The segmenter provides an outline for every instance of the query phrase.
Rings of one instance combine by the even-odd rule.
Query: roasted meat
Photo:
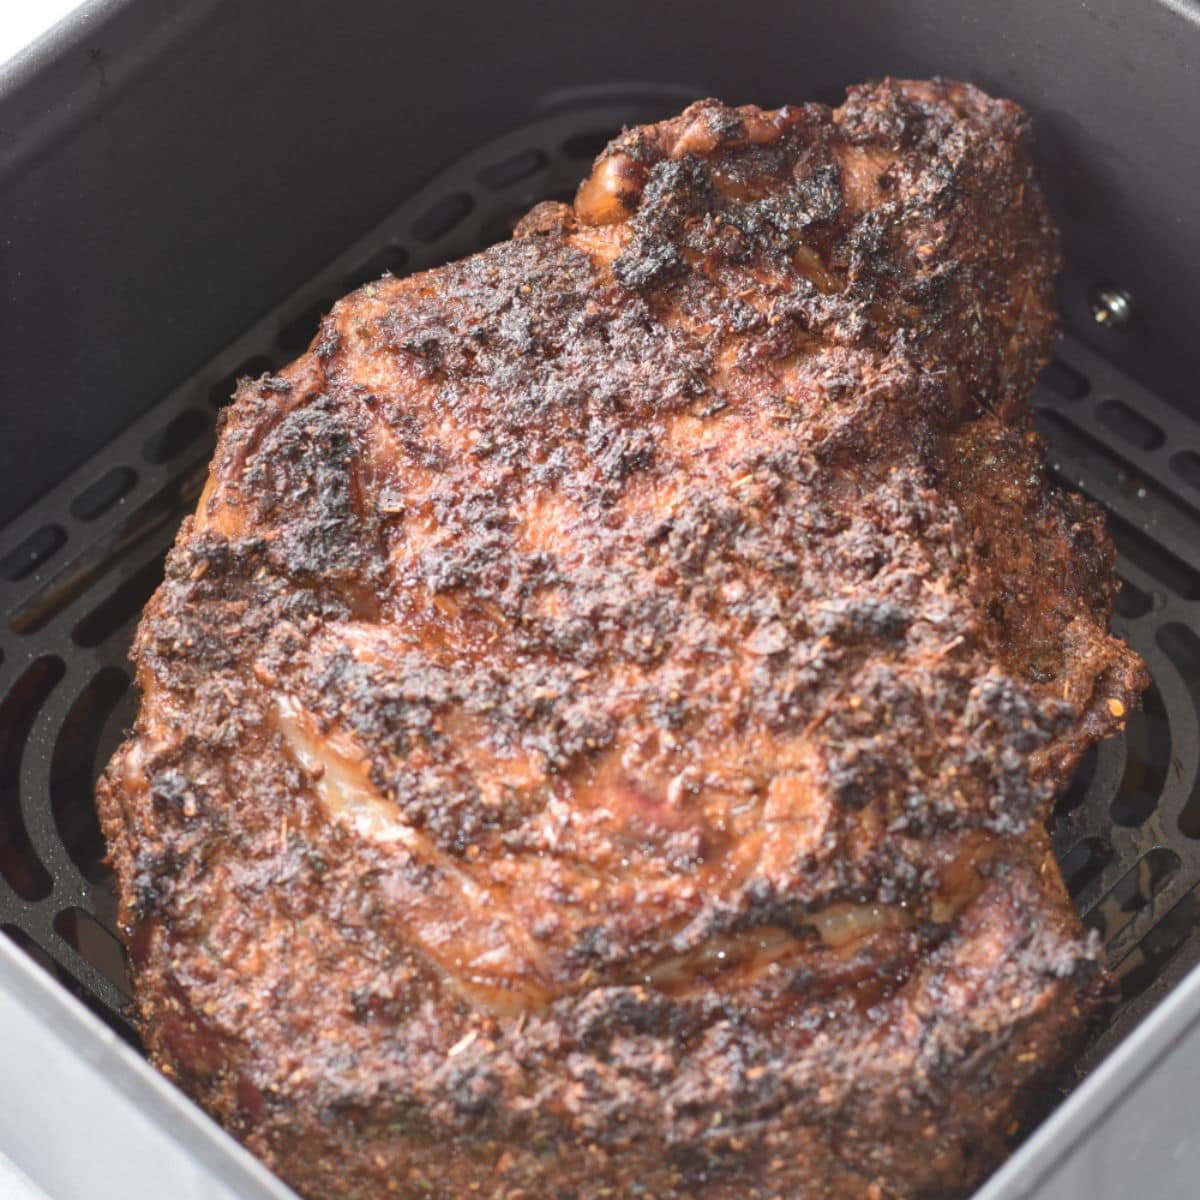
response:
[[[1035,1093],[1060,1070],[1105,995],[1097,948],[1075,917],[1047,842],[1049,807],[1086,746],[1118,729],[1146,682],[1142,663],[1109,633],[1114,555],[1094,507],[1051,486],[1023,405],[1053,339],[1057,238],[1031,170],[1026,115],[961,83],[888,81],[851,90],[844,104],[761,109],[701,101],[667,122],[626,132],[604,151],[574,203],[537,206],[509,241],[435,271],[372,283],[337,304],[295,364],[237,388],[196,515],[185,522],[134,643],[142,709],[98,791],[136,983],[139,1025],[151,1058],[306,1197],[871,1199],[959,1195],[997,1160]]]

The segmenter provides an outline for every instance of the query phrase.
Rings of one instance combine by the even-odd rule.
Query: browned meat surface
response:
[[[1109,634],[1114,554],[1094,508],[1049,486],[1023,403],[1052,340],[1056,237],[1030,167],[1024,113],[962,84],[891,82],[853,89],[843,107],[730,108],[711,100],[611,144],[572,206],[540,205],[508,242],[434,272],[370,284],[335,306],[308,352],[286,370],[238,387],[196,516],[185,523],[135,643],[142,712],[99,789],[151,1058],[307,1197],[858,1199],[959,1195],[997,1160],[1032,1096],[1063,1065],[1105,992],[1096,952],[1072,912],[1044,833],[1050,802],[1086,746],[1118,728],[1146,682],[1141,662]]]

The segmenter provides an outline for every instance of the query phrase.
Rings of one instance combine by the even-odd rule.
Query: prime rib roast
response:
[[[1095,507],[1052,486],[1024,403],[1053,342],[1057,237],[1032,170],[1024,112],[959,82],[885,82],[851,89],[843,106],[734,107],[710,99],[611,142],[572,204],[539,204],[504,243],[427,273],[368,284],[333,307],[307,352],[285,370],[238,385],[196,514],[185,522],[135,640],[141,713],[98,788],[146,1049],[155,1062],[306,1198],[420,1197],[875,1200],[961,1194],[1000,1158],[1032,1100],[1062,1068],[1107,994],[1098,948],[1075,917],[1047,839],[1049,808],[1085,748],[1120,727],[1147,682],[1143,665],[1110,631],[1115,555]]]

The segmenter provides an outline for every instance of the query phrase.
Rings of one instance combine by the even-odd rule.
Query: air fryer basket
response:
[[[208,353],[215,327],[198,332],[184,381],[149,406],[119,396],[112,412],[82,417],[91,453],[47,450],[46,482],[67,474],[0,528],[0,928],[125,1039],[137,1043],[123,1013],[130,992],[113,926],[114,902],[92,804],[93,780],[131,722],[135,701],[126,653],[140,611],[161,577],[162,560],[183,514],[195,505],[213,443],[214,421],[238,377],[277,368],[302,352],[334,298],[385,271],[404,274],[462,255],[507,235],[515,218],[538,199],[569,196],[598,149],[622,126],[666,115],[709,87],[627,85],[557,93],[440,170],[367,232],[318,269],[291,273],[304,281],[213,355]],[[1167,380],[1138,295],[1119,290],[1127,283],[1074,260],[1063,289],[1069,332],[1032,401],[1056,477],[1105,506],[1123,583],[1114,627],[1147,660],[1154,682],[1122,735],[1091,751],[1055,810],[1054,845],[1079,912],[1102,936],[1121,997],[1066,1087],[1095,1064],[1149,1012],[1200,958],[1200,428],[1177,372]],[[164,22],[160,60],[186,39],[232,44],[222,3],[209,0]],[[1074,201],[1057,205],[1069,246],[1088,247],[1096,230],[1072,233]],[[110,3],[116,18],[86,31],[119,34],[139,6]],[[1052,195],[1088,173],[1067,157],[1051,180]],[[25,417],[27,432],[44,437],[55,416],[39,410]],[[21,464],[4,495],[25,500],[30,464]],[[776,84],[757,95],[732,95],[733,99],[781,100]],[[938,4],[910,4],[910,9],[944,17]],[[789,99],[811,94],[801,74]],[[1160,18],[1165,6],[1146,3],[1147,21]],[[1200,215],[1186,235],[1200,246]],[[1184,368],[1192,347],[1175,348]],[[20,413],[9,392],[5,411]]]

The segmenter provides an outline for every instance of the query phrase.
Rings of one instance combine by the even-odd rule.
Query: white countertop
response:
[[[48,1200],[46,1193],[36,1186],[22,1173],[16,1169],[4,1154],[0,1151],[0,1196],[7,1200]]]
[[[81,0],[0,0],[0,63],[6,61],[69,13],[80,5]],[[0,1174],[0,1184],[5,1181]]]

